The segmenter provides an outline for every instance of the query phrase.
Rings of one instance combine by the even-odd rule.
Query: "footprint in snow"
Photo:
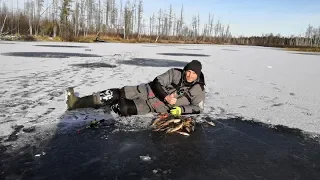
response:
[[[312,116],[312,113],[308,112],[303,112],[301,113],[308,116]]]
[[[247,108],[247,106],[240,106],[237,108]]]
[[[47,115],[54,111],[56,109],[54,108],[48,108],[46,112],[44,113],[43,114],[43,115]]]
[[[275,104],[274,104],[270,107],[276,107],[284,105],[283,103],[277,103]]]

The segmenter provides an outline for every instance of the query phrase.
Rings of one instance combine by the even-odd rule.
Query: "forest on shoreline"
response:
[[[208,13],[208,22],[203,22],[198,14],[193,15],[191,20],[186,20],[183,4],[179,12],[174,12],[171,5],[166,9],[160,9],[149,17],[144,16],[144,8],[142,0],[129,0],[125,1],[105,0],[51,0],[49,5],[45,5],[43,0],[27,0],[20,5],[16,2],[16,8],[12,3],[11,8],[4,2],[0,3],[0,40],[27,41],[56,41],[79,42],[114,42],[137,43],[168,43],[191,44],[220,44],[245,45],[286,48],[290,50],[311,51],[320,51],[320,29],[309,25],[304,34],[287,37],[272,33],[259,36],[243,37],[245,36],[233,37],[231,28],[229,24],[223,24],[220,19],[216,19],[214,13]]]

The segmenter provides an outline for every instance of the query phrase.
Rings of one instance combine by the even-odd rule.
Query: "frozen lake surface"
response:
[[[318,83],[320,76],[320,57],[316,54],[299,54],[271,48],[239,46],[199,45],[134,44],[97,43],[99,44],[37,42],[13,42],[16,44],[8,44],[11,42],[1,42],[0,47],[0,108],[1,116],[0,136],[5,136],[11,133],[13,125],[22,125],[26,126],[54,124],[59,122],[59,117],[65,113],[65,104],[63,90],[69,86],[76,86],[76,91],[83,95],[113,87],[120,87],[126,85],[134,85],[151,81],[155,77],[169,68],[175,67],[182,68],[185,64],[193,59],[199,59],[203,64],[203,70],[206,82],[206,91],[205,114],[214,118],[221,118],[238,116],[263,122],[269,124],[286,126],[300,129],[307,132],[320,133],[320,83]]]
[[[263,157],[266,151],[283,154],[286,158],[274,163],[272,156],[267,157],[269,164],[263,164],[266,170],[275,171],[286,162],[290,163],[283,171],[283,178],[295,169],[290,169],[292,163],[303,164],[301,172],[291,177],[314,178],[319,168],[319,162],[309,160],[320,156],[312,152],[320,145],[299,139],[301,133],[317,139],[320,131],[320,83],[318,83],[320,76],[320,57],[318,53],[302,53],[290,52],[274,48],[252,47],[247,46],[142,44],[104,43],[89,44],[85,43],[25,42],[7,42],[1,41],[0,47],[0,153],[25,147],[20,151],[23,155],[15,157],[9,154],[5,159],[8,161],[19,157],[24,162],[9,165],[27,172],[28,168],[19,165],[28,162],[32,164],[41,162],[43,166],[38,166],[39,170],[50,169],[46,163],[52,162],[55,157],[77,152],[71,148],[84,150],[88,137],[97,138],[117,137],[119,131],[119,138],[102,143],[96,139],[88,143],[97,148],[106,148],[112,144],[116,146],[97,156],[84,158],[86,162],[81,162],[81,154],[75,155],[82,167],[97,163],[107,163],[102,158],[113,154],[117,157],[123,157],[121,149],[137,148],[132,152],[136,153],[149,148],[147,144],[139,145],[140,141],[136,137],[147,142],[154,142],[143,135],[150,137],[149,126],[153,115],[117,119],[115,113],[107,113],[103,110],[86,109],[82,111],[66,112],[64,91],[66,87],[75,86],[76,91],[82,96],[101,90],[128,85],[136,85],[151,81],[158,75],[173,67],[180,68],[195,58],[202,62],[206,85],[205,111],[197,119],[208,118],[219,124],[211,131],[201,128],[187,147],[187,141],[176,139],[169,140],[180,148],[184,147],[191,148],[193,142],[203,149],[210,148],[217,151],[233,152],[232,148],[251,147],[248,151],[243,149],[233,154],[234,158],[241,156],[234,164],[248,164],[242,169],[227,169],[228,163],[222,168],[226,174],[253,168],[252,164],[262,163],[263,159],[254,161],[244,158],[257,151],[256,157]],[[80,127],[94,119],[105,119],[112,125],[116,119],[116,127],[88,135],[78,139],[71,127]],[[268,178],[281,177],[277,174],[259,173],[259,169],[251,169],[258,175],[243,174],[243,179],[262,177]],[[121,165],[115,166],[111,163],[104,165],[112,169],[107,173],[96,177],[116,177]],[[146,154],[154,152],[153,156],[166,156],[153,149],[158,145],[160,149],[169,150],[165,142],[155,143]],[[198,157],[203,160],[198,166],[205,168],[207,163],[214,166],[211,162],[219,156],[210,150],[212,160],[205,157]],[[260,123],[277,130],[281,134],[272,134],[269,130],[255,125]],[[123,164],[133,167],[131,163],[139,163],[135,160],[131,161],[127,153]],[[151,177],[163,170],[151,169],[145,176]],[[253,120],[255,126],[238,124],[243,120]],[[19,179],[19,172],[10,171],[10,178]],[[285,126],[289,127],[294,135],[287,135]],[[49,159],[38,161],[33,158],[42,156]],[[142,172],[144,165],[131,170]],[[64,163],[54,160],[53,164],[57,167]],[[63,167],[69,169],[75,165],[71,163]],[[219,170],[218,177],[227,178]],[[177,172],[182,169],[172,167],[171,169]],[[128,174],[121,177],[125,179],[132,177]],[[58,176],[64,179],[63,170]],[[283,149],[299,149],[293,152]],[[127,143],[123,142],[120,137],[127,139]],[[221,158],[219,163],[227,163]],[[174,153],[167,157],[176,157]],[[216,141],[208,140],[217,137]],[[218,173],[211,169],[210,173]],[[65,137],[71,137],[72,142]],[[167,167],[167,163],[160,166]],[[173,152],[180,154],[179,150]],[[186,165],[189,161],[181,163]],[[238,136],[231,141],[233,136]],[[201,169],[196,170],[201,174]]]

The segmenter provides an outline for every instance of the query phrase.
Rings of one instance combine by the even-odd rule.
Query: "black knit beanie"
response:
[[[199,78],[201,74],[202,66],[201,62],[200,62],[197,60],[193,60],[187,64],[184,68],[184,71],[192,70],[193,71],[198,75],[198,79]]]

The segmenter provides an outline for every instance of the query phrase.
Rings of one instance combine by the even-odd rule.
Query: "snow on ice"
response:
[[[7,137],[15,131],[13,127],[22,125],[26,128],[36,128],[37,132],[44,136],[61,126],[67,128],[81,122],[87,122],[94,119],[111,119],[115,114],[107,114],[100,110],[92,110],[70,113],[66,112],[64,89],[69,86],[74,86],[76,91],[82,96],[101,90],[128,85],[136,85],[151,81],[158,75],[173,67],[181,68],[189,61],[197,59],[203,63],[203,68],[206,84],[206,98],[204,115],[214,118],[226,118],[238,116],[273,125],[283,125],[293,128],[299,128],[306,132],[315,133],[320,133],[320,84],[318,83],[320,75],[320,62],[318,54],[310,55],[300,54],[272,48],[241,46],[201,45],[137,44],[109,43],[90,44],[80,43],[26,42],[17,42],[13,44],[0,43],[0,137]],[[142,119],[124,118],[121,123],[147,128],[149,122]],[[29,132],[21,131],[16,134],[23,133],[27,136]],[[151,118],[153,115],[145,115]]]

